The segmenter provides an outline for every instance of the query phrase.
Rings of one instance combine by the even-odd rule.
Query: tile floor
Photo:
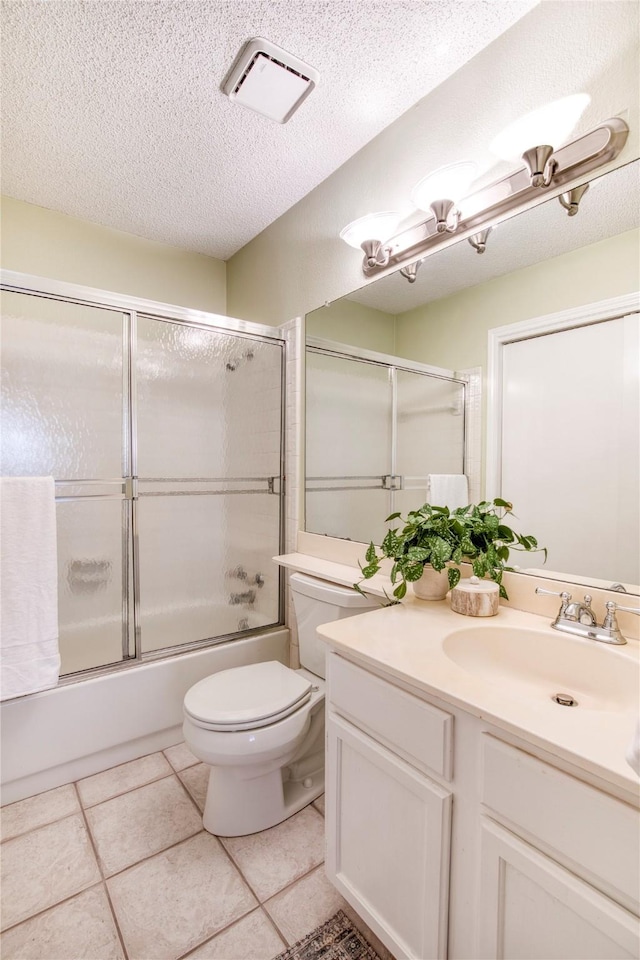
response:
[[[258,960],[269,960],[342,908],[353,918],[384,960],[393,959],[328,882],[324,873],[324,797],[280,825],[252,836],[218,839],[203,830],[201,818],[208,770],[181,744],[2,808],[1,819],[2,865],[0,950],[3,960]]]

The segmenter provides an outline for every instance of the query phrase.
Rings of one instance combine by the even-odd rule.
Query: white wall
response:
[[[640,231],[632,230],[467,289],[398,315],[396,319],[396,345],[398,354],[422,362],[457,369],[480,365],[486,369],[487,333],[491,328],[631,293],[640,289]]]
[[[226,315],[226,264],[216,259],[91,223],[9,197],[3,196],[1,200],[2,226],[2,268],[79,284],[119,293]]]
[[[320,308],[306,316],[306,328],[307,336],[327,339],[391,355],[395,355],[395,319],[394,315],[351,301],[343,299]]]
[[[593,98],[576,129],[576,134],[626,110],[631,130],[627,144],[615,163],[620,165],[638,157],[640,129],[638,105],[638,6],[635,2],[598,0],[545,0],[461,69],[379,135],[324,182],[233,257],[228,264],[228,304],[230,313],[249,319],[277,322],[313,310],[362,286],[361,257],[339,240],[339,232],[347,223],[371,210],[392,209],[408,213],[411,187],[431,169],[469,156],[492,178],[506,169],[487,150],[492,137],[512,120],[538,106],[571,93],[585,91]],[[431,55],[426,43],[425,56]]]

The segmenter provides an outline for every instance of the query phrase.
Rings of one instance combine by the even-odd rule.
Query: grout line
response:
[[[285,949],[290,946],[288,939],[281,930],[278,925],[274,919],[265,908],[261,903],[260,908],[267,920],[275,930],[285,946]]]
[[[2,839],[1,844],[4,845],[27,835],[28,834],[60,822],[71,816],[77,815],[80,812],[82,812],[82,806],[80,803],[80,809],[75,809],[51,820],[28,828],[15,835]],[[33,796],[39,796],[42,794],[37,794]],[[19,803],[24,801],[15,801]],[[47,790],[42,793],[48,792]],[[32,798],[24,798],[28,799]]]
[[[207,832],[203,829],[199,829],[194,833],[180,839],[171,844],[140,859],[116,872],[104,878],[106,882],[110,881],[128,871],[133,869],[154,858],[164,854],[168,851],[173,849],[178,846],[189,841],[203,833]]]
[[[149,780],[126,789],[93,803],[83,804],[81,795],[79,789],[77,791],[80,804],[83,810],[93,809],[102,804],[126,795],[128,793],[167,778],[176,772],[171,767],[168,773],[163,773]]]
[[[2,929],[2,935],[32,920],[40,917],[54,909],[67,903],[85,892],[104,886],[104,880],[101,879],[59,901],[46,907],[27,917],[23,918],[15,923]]]
[[[198,815],[202,821],[203,816],[203,812],[200,808],[197,802],[187,786],[182,780],[177,771],[175,771],[173,775],[175,776],[178,782],[181,786],[189,799],[193,804],[196,808]],[[197,764],[189,768],[184,769],[190,769]],[[206,793],[205,795],[205,802],[206,800]]]
[[[215,932],[212,936],[201,942],[195,946],[190,948],[188,952],[179,956],[176,960],[186,960],[191,954],[205,945],[209,944],[219,936],[236,926],[242,921],[246,919],[252,914],[261,910],[261,905],[254,906],[247,912],[236,918]]]
[[[324,868],[325,861],[323,856],[322,861],[309,869],[309,870],[297,877],[265,900],[262,905],[264,905],[279,896],[286,891],[288,891],[299,882],[307,878],[312,874],[317,871]]]
[[[87,833],[102,879],[102,885],[105,892],[115,927],[123,952],[125,958],[129,957],[125,944],[116,913],[106,881],[105,875],[98,852],[85,811],[81,804],[77,781],[73,785],[81,805],[81,810],[83,819]]]

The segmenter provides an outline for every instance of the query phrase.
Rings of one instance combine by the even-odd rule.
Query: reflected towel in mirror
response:
[[[447,506],[451,510],[469,505],[468,482],[466,475],[430,474],[428,478],[428,502],[435,506]]]

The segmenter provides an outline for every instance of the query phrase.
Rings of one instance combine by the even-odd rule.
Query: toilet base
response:
[[[279,768],[251,779],[246,779],[228,768],[210,767],[206,801],[203,816],[203,825],[207,831],[217,836],[242,836],[262,831],[284,821],[322,794],[324,790],[324,774],[323,755],[319,752],[315,771],[301,779],[284,779],[289,773],[288,768]]]

